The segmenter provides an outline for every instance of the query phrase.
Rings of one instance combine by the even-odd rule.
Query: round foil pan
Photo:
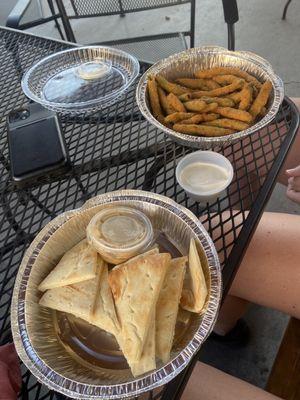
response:
[[[116,399],[136,396],[169,382],[187,365],[211,331],[215,323],[221,297],[221,272],[218,257],[212,241],[200,222],[193,213],[166,197],[154,193],[132,190],[123,190],[100,195],[90,200],[80,209],[66,212],[57,217],[45,226],[32,242],[23,259],[16,280],[13,295],[11,311],[12,332],[16,349],[22,361],[38,380],[50,388],[72,398],[79,399]],[[104,207],[112,207],[116,205],[132,206],[144,212],[150,219],[154,228],[162,230],[182,254],[188,254],[189,241],[193,236],[207,257],[203,263],[205,275],[210,288],[205,310],[201,315],[191,313],[190,323],[185,335],[172,353],[170,361],[166,364],[157,364],[157,369],[138,378],[133,378],[129,369],[121,370],[112,370],[104,369],[100,371],[81,363],[76,362],[59,341],[54,330],[52,311],[38,305],[40,294],[37,288],[40,283],[66,251],[84,238],[86,227],[92,216]]]
[[[172,139],[178,143],[185,146],[204,149],[208,149],[216,147],[221,147],[229,143],[233,143],[261,129],[270,123],[275,117],[284,98],[284,86],[282,81],[274,72],[270,63],[261,57],[253,53],[245,51],[230,51],[222,47],[210,46],[192,48],[187,50],[173,55],[156,63],[147,70],[141,77],[136,90],[136,100],[139,108],[144,117],[152,124],[161,130]],[[247,129],[233,134],[221,137],[205,137],[189,135],[177,132],[165,126],[155,119],[150,110],[147,87],[148,76],[159,74],[169,80],[174,80],[181,77],[193,77],[196,70],[222,66],[233,67],[237,67],[249,73],[254,76],[260,81],[271,80],[273,87],[273,91],[270,96],[267,106],[267,114],[259,122]]]

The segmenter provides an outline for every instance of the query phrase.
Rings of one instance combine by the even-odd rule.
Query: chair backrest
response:
[[[108,45],[123,45],[128,43],[141,42],[142,45],[150,40],[167,39],[177,38],[177,44],[180,43],[180,48],[174,52],[183,50],[187,47],[194,47],[195,25],[195,0],[67,0],[55,0],[59,9],[66,34],[68,40],[76,42],[74,32],[70,21],[74,19],[78,19],[94,17],[100,17],[120,15],[121,17],[127,15],[125,14],[144,12],[173,7],[184,7],[184,13],[185,17],[182,21],[181,28],[177,24],[167,25],[167,32],[162,33],[161,31],[151,33],[152,25],[150,24],[151,16],[145,27],[146,36],[128,37],[111,40],[104,38],[99,42]],[[176,30],[170,32],[170,28]],[[141,22],[145,21],[141,18]],[[142,28],[141,33],[144,33]]]
[[[69,19],[78,18],[107,15],[114,15],[118,14],[122,16],[128,13],[186,4],[190,2],[190,27],[189,31],[179,33],[190,36],[190,47],[194,47],[195,17],[195,4],[196,0],[68,0],[69,5],[71,1],[71,16],[69,12],[69,7],[65,8],[64,0],[48,0],[48,4],[52,15],[46,18],[42,18],[24,23],[23,20],[30,1],[31,0],[20,0],[11,12],[5,25],[17,29],[26,29],[43,24],[52,20],[54,21],[62,39],[74,42],[76,41]],[[235,41],[234,24],[239,20],[238,13],[237,0],[222,0],[225,20],[228,26],[228,48],[233,51],[235,47]],[[58,21],[60,17],[64,30],[64,34]],[[53,2],[57,4],[55,8]]]
[[[193,0],[70,0],[76,17],[82,17],[101,16],[119,14],[124,14],[128,13],[148,10],[173,6],[180,5],[187,3],[191,3]]]

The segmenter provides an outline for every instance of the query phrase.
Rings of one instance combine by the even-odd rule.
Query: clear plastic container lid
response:
[[[124,74],[116,68],[112,68],[111,63],[100,61],[95,62],[85,62],[77,66],[66,67],[66,69],[59,72],[48,80],[43,89],[42,94],[42,98],[50,102],[70,104],[80,102],[88,102],[95,99],[100,99],[105,95],[107,95],[122,88],[126,80]]]
[[[112,104],[125,92],[138,75],[139,69],[139,64],[136,58],[120,50],[102,46],[87,46],[63,51],[47,57],[32,66],[25,74],[22,80],[22,87],[25,94],[30,98],[46,107],[56,111],[72,113],[86,112],[99,110]]]
[[[140,211],[129,207],[117,207],[104,209],[95,215],[91,220],[87,228],[87,238],[91,245],[93,245],[106,261],[116,264],[123,262],[146,249],[153,242],[153,230],[152,225],[148,217]]]

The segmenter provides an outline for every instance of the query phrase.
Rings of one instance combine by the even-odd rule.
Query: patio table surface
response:
[[[194,150],[177,144],[145,120],[139,111],[135,98],[136,82],[118,103],[94,115],[74,118],[59,115],[72,167],[69,172],[57,177],[45,177],[23,189],[18,189],[11,180],[9,171],[10,167],[7,140],[6,116],[13,110],[29,102],[22,91],[20,83],[23,73],[35,62],[50,54],[68,48],[72,44],[38,37],[12,29],[0,28],[0,222],[0,339],[2,343],[10,337],[10,305],[14,282],[19,266],[25,251],[39,230],[60,213],[79,207],[88,199],[99,194],[121,189],[137,189],[151,191],[167,196],[194,212],[201,220],[216,245],[223,270],[223,295],[227,293],[274,186],[277,176],[295,136],[299,122],[297,109],[289,99],[285,98],[275,120],[267,127],[251,136],[216,151],[226,155],[233,165],[235,172],[234,178],[227,193],[215,202],[204,206],[188,198],[176,182],[175,167],[180,158]],[[194,357],[189,367],[163,388],[150,394],[148,398],[179,399],[198,357]],[[62,397],[37,382],[34,376],[23,366],[23,387],[22,398],[38,400]],[[150,66],[141,62],[141,74]]]

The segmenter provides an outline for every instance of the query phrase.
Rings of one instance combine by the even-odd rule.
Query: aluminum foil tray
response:
[[[140,111],[147,120],[161,130],[172,139],[182,145],[196,148],[207,149],[217,147],[221,147],[226,144],[235,142],[261,129],[270,123],[275,117],[284,98],[284,88],[282,80],[275,74],[270,63],[261,57],[253,53],[244,51],[230,51],[221,47],[206,46],[202,47],[189,49],[171,56],[156,63],[145,72],[140,79],[136,92],[136,98]],[[216,67],[224,66],[237,67],[253,75],[260,81],[271,80],[273,87],[273,92],[270,97],[267,107],[267,114],[259,122],[247,129],[233,134],[221,137],[205,137],[189,135],[177,132],[165,126],[155,119],[150,110],[149,101],[147,91],[147,81],[149,75],[161,75],[169,80],[174,80],[181,77],[192,77],[196,70]]]
[[[17,352],[24,363],[39,381],[56,391],[75,399],[117,399],[136,396],[169,382],[188,364],[212,330],[216,319],[221,297],[221,274],[219,260],[212,241],[195,215],[185,208],[166,197],[154,193],[132,190],[125,190],[103,194],[90,200],[80,209],[66,212],[57,217],[45,226],[32,242],[23,259],[16,279],[11,309],[11,318],[13,337]],[[104,207],[112,207],[117,204],[132,206],[144,212],[150,219],[155,230],[162,231],[169,238],[181,254],[188,254],[189,241],[193,236],[204,251],[204,270],[209,288],[209,294],[203,315],[192,314],[185,333],[172,351],[170,361],[166,364],[158,364],[156,370],[134,379],[129,369],[119,369],[96,368],[92,365],[78,362],[59,341],[53,323],[53,311],[39,306],[38,302],[41,295],[37,288],[39,284],[51,270],[65,252],[85,237],[86,227],[93,215]]]

